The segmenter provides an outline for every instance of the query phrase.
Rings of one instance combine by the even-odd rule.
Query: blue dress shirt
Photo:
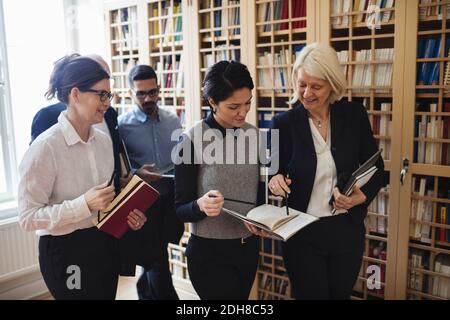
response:
[[[153,119],[149,117],[136,106],[132,110],[122,115],[118,119],[118,124],[119,132],[126,146],[132,167],[135,171],[145,164],[155,163],[154,172],[164,172],[173,167],[173,163],[171,157],[171,153],[178,141],[180,130],[173,140],[171,140],[173,131],[181,128],[181,124],[177,116],[172,112],[159,108],[156,118]]]

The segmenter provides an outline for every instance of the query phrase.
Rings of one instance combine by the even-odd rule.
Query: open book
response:
[[[382,149],[380,149],[356,170],[352,174],[348,179],[343,188],[340,184],[344,182],[338,180],[338,187],[340,192],[346,196],[350,196],[352,193],[355,185],[360,188],[364,186],[372,177],[378,169],[375,165],[379,158],[382,151]],[[333,209],[331,214],[344,213],[348,210],[339,210]],[[335,200],[333,195],[329,202],[331,206]]]
[[[289,208],[289,215],[286,215],[286,207],[279,207],[269,204],[265,204],[254,208],[249,211],[246,216],[240,213],[224,208],[221,210],[241,220],[251,224],[270,233],[275,238],[286,241],[300,230],[318,219],[317,217]]]
[[[129,230],[127,219],[128,215],[134,208],[144,212],[153,205],[153,203],[159,198],[159,192],[152,187],[135,174],[130,181],[120,193],[105,210],[99,211],[97,217],[92,220],[94,224],[99,229],[110,234],[119,239]]]

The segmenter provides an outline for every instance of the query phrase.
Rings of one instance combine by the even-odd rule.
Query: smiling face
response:
[[[301,68],[298,73],[298,83],[299,99],[306,109],[311,112],[319,112],[325,108],[329,107],[329,99],[332,92],[332,88],[328,81],[317,78],[309,75]]]
[[[235,90],[231,96],[225,100],[221,101],[217,104],[210,99],[210,105],[217,111],[214,115],[215,120],[225,129],[238,128],[242,127],[245,123],[246,116],[249,111],[251,103],[252,95],[251,91],[247,88],[240,88],[242,89]]]
[[[101,101],[99,94],[94,92],[84,92],[78,91],[77,97],[79,102],[76,104],[77,112],[82,119],[87,123],[92,124],[101,123],[103,120],[105,114],[110,105],[110,100],[105,98],[105,101]],[[103,79],[95,84],[89,89],[98,91],[99,93],[104,92],[111,92],[109,79]]]

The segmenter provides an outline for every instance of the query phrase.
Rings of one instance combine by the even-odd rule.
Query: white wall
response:
[[[98,0],[65,0],[28,1],[25,6],[22,1],[12,0],[4,0],[4,6],[6,35],[11,87],[12,104],[16,145],[16,158],[19,164],[30,142],[30,131],[32,118],[39,109],[55,102],[49,102],[44,97],[54,62],[66,54],[76,52],[83,54],[95,53],[105,56],[106,51],[103,12],[103,2]]]
[[[87,54],[96,53],[106,58],[106,42],[103,9],[103,1],[95,0],[76,0],[76,8],[78,15],[78,52],[82,54]]]
[[[66,54],[66,46],[64,32],[64,18],[62,1],[58,0],[34,1],[27,1],[26,6],[22,1],[10,0],[4,0],[5,25],[11,87],[11,102],[13,111],[14,127],[16,143],[16,158],[20,162],[29,144],[31,122],[34,115],[40,108],[50,104],[44,96],[54,61]]]

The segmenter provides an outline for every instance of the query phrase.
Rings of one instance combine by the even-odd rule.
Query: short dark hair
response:
[[[152,67],[148,65],[136,65],[129,71],[128,78],[130,88],[134,88],[134,81],[139,80],[156,79],[157,82],[157,77],[156,73]]]
[[[81,90],[90,88],[101,80],[110,78],[109,74],[104,69],[98,62],[90,58],[82,56],[78,54],[72,54],[63,57],[54,63],[54,68],[51,75],[49,83],[49,87],[45,95],[47,99],[51,99],[56,96],[59,101],[68,104],[68,97],[73,87],[77,87]]]
[[[232,61],[220,61],[210,67],[203,82],[203,90],[204,98],[209,105],[208,99],[211,98],[216,103],[223,101],[230,97],[234,91],[244,88],[251,90],[255,87],[250,73],[245,65],[239,62],[231,60]]]

